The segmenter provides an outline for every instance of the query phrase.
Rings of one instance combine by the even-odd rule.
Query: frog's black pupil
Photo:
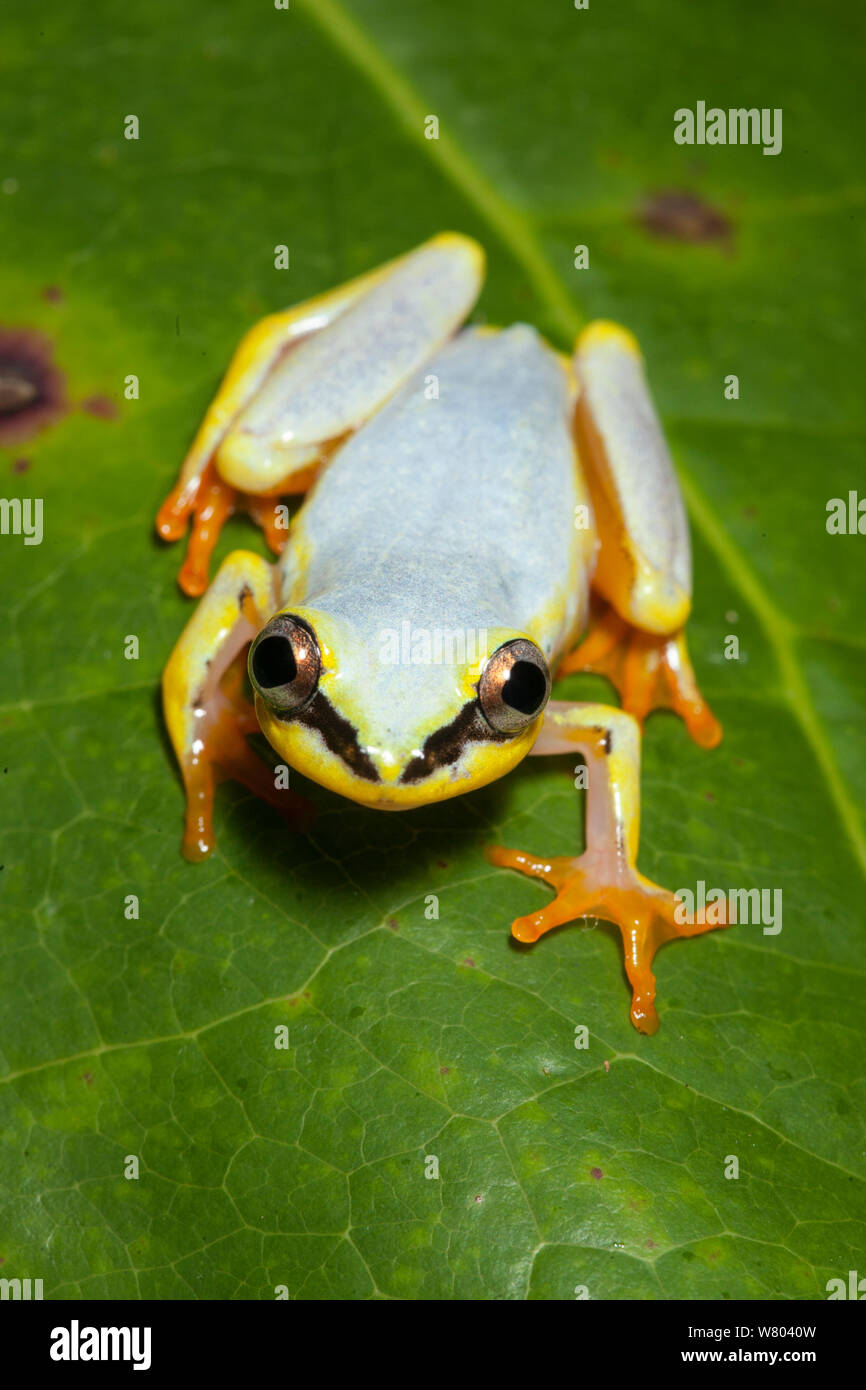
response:
[[[509,676],[502,689],[502,699],[505,704],[521,713],[528,715],[535,713],[543,701],[546,689],[546,678],[537,665],[529,661],[519,660],[512,666]]]
[[[262,639],[254,651],[252,661],[252,671],[258,685],[263,689],[268,689],[289,684],[294,681],[297,675],[297,665],[290,639],[284,635],[272,635]]]

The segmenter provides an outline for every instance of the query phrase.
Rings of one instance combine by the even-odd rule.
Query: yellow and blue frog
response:
[[[581,334],[569,359],[524,324],[501,330],[462,327],[484,281],[484,252],[471,238],[449,232],[338,289],[260,322],[243,339],[156,522],[160,536],[177,540],[193,521],[180,586],[202,599],[169,659],[163,678],[164,711],[187,791],[185,854],[195,860],[213,850],[212,798],[218,780],[233,777],[286,811],[298,805],[246,742],[260,728],[285,764],[351,800],[379,810],[402,810],[460,795],[505,775],[527,755],[581,754],[588,768],[586,847],[579,856],[548,858],[492,846],[489,859],[545,880],[557,894],[543,909],[513,922],[514,937],[531,943],[556,925],[586,916],[612,921],[622,932],[635,1027],[650,1034],[658,1027],[652,957],[666,940],[703,933],[717,923],[678,921],[676,898],[637,872],[641,720],[655,706],[673,707],[701,747],[717,745],[722,730],[699,693],[683,636],[692,598],[690,543],[684,506],[633,336],[612,322],[594,322]],[[396,663],[383,659],[382,635],[408,622],[421,631],[486,634],[484,651],[469,641],[454,660]],[[274,565],[242,549],[229,555],[208,587],[209,557],[226,516],[241,507],[253,514],[279,558]],[[606,673],[619,688],[624,708],[549,700],[552,676],[578,670]],[[289,529],[280,497],[308,493]],[[254,708],[245,694],[242,662],[246,651]]]

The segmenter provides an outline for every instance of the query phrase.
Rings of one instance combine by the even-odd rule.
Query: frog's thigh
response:
[[[593,585],[633,625],[650,633],[669,634],[684,626],[691,604],[691,559],[687,518],[670,454],[649,393],[639,347],[631,334],[614,324],[597,321],[581,334],[575,348],[574,365],[580,391],[576,415],[579,453],[592,496],[602,546]]]
[[[217,468],[227,484],[248,492],[273,492],[302,470],[315,465],[330,446],[357,428],[456,332],[478,296],[483,276],[484,255],[475,241],[456,234],[443,234],[356,282],[348,301],[343,290],[339,311],[307,334],[278,360],[268,359],[266,380],[248,398],[217,452]]]
[[[269,545],[278,554],[285,542],[286,532],[278,528],[275,511],[254,487],[243,493],[228,484],[215,467],[214,458],[234,419],[257,392],[280,354],[306,335],[329,324],[361,294],[376,272],[287,310],[267,316],[246,333],[235,352],[216,397],[210,405],[183,462],[177,481],[162,503],[156,518],[156,531],[164,541],[176,541],[184,535],[192,515],[192,532],[179,577],[180,588],[192,597],[202,595],[207,587],[210,557],[226,519],[238,508],[247,509],[264,531]],[[284,493],[304,492],[314,473],[302,469],[285,480]]]
[[[580,391],[576,415],[578,451],[590,490],[601,544],[592,589],[610,605],[605,611],[596,604],[589,636],[563,661],[559,674],[588,669],[610,677],[619,690],[625,707],[641,720],[655,707],[671,707],[683,718],[693,739],[703,747],[714,747],[722,737],[721,727],[701,696],[690,661],[683,629],[691,607],[691,559],[687,517],[667,445],[650,396],[639,350],[632,335],[615,324],[600,322],[590,325],[575,345],[574,367]]]
[[[192,513],[195,517],[190,551],[180,575],[181,587],[189,594],[201,594],[206,586],[209,557],[224,520],[238,506],[246,507],[264,527],[269,544],[279,553],[286,536],[274,523],[274,508],[265,499],[304,491],[334,444],[357,427],[457,330],[477,297],[483,279],[484,255],[472,239],[450,233],[437,236],[413,251],[329,293],[262,320],[243,338],[182,466],[178,482],[159,510],[156,529],[165,540],[180,539]]]
[[[288,793],[277,794],[271,773],[246,743],[245,734],[259,730],[252,706],[241,695],[242,670],[230,668],[277,606],[274,568],[252,552],[236,551],[227,557],[179,639],[166,666],[162,682],[165,719],[183,777],[187,802],[183,851],[188,858],[201,859],[213,850],[212,803],[216,782],[231,776],[286,810]]]
[[[638,1030],[649,1033],[656,1031],[655,980],[651,966],[657,947],[676,937],[696,935],[726,923],[721,921],[678,922],[678,903],[673,894],[646,879],[636,868],[639,838],[640,732],[636,719],[624,711],[601,705],[550,701],[542,730],[532,751],[534,755],[578,753],[585,759],[587,772],[586,848],[581,856],[542,857],[499,847],[487,850],[491,861],[543,879],[557,890],[553,901],[536,913],[514,920],[511,933],[519,940],[532,943],[551,928],[587,915],[617,924],[622,936],[626,970],[633,992],[631,1018]]]

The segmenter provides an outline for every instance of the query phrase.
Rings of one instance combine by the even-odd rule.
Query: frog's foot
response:
[[[188,859],[203,859],[214,850],[213,802],[216,785],[229,778],[237,780],[281,812],[293,826],[307,821],[311,809],[305,799],[288,789],[286,771],[276,774],[247,743],[247,735],[262,732],[245,689],[245,660],[248,646],[275,607],[276,595],[273,568],[256,554],[238,551],[227,557],[176,645],[163,674],[163,703],[167,726],[183,776],[187,800],[183,852]]]
[[[598,705],[550,701],[532,756],[580,752],[586,765],[588,797],[586,812],[586,851],[581,855],[544,859],[496,846],[486,850],[491,862],[543,879],[556,890],[556,897],[540,911],[515,920],[511,931],[519,941],[532,942],[554,927],[579,918],[598,918],[617,924],[623,937],[626,970],[633,992],[631,1019],[640,1032],[653,1033],[658,1026],[652,963],[656,950],[668,940],[694,936],[728,923],[722,905],[713,902],[694,917],[687,903],[644,877],[638,872],[640,732],[636,719],[627,712]]]
[[[181,479],[160,507],[156,522],[157,533],[165,540],[174,541],[183,537],[191,516],[192,527],[184,560],[178,575],[179,585],[187,595],[197,597],[204,593],[208,583],[210,558],[224,524],[237,507],[237,492],[220,478],[213,463],[209,463],[199,477],[185,481]]]
[[[182,852],[187,859],[197,861],[208,857],[214,848],[213,805],[216,788],[223,780],[235,780],[279,811],[292,829],[305,829],[313,816],[313,807],[305,798],[285,787],[278,787],[274,770],[265,764],[246,741],[245,734],[260,732],[254,713],[245,701],[250,718],[242,720],[229,701],[219,711],[211,711],[205,735],[181,764],[186,794],[186,810]]]
[[[521,942],[532,943],[553,928],[584,917],[615,923],[622,936],[626,971],[632,990],[631,1021],[639,1031],[653,1035],[660,1024],[655,1006],[656,982],[650,966],[659,947],[672,939],[694,936],[728,924],[723,904],[700,911],[695,922],[686,922],[686,907],[674,894],[655,885],[636,870],[617,862],[615,854],[588,852],[577,858],[562,856],[542,860],[518,851],[491,845],[486,852],[490,862],[542,879],[556,889],[556,898],[539,911],[516,919],[512,925],[512,935]]]
[[[188,596],[197,597],[204,593],[208,585],[211,556],[225,522],[235,512],[246,511],[262,529],[267,543],[274,554],[281,554],[288,535],[280,496],[306,491],[316,473],[314,466],[298,473],[282,487],[279,495],[259,495],[244,492],[224,482],[212,460],[197,477],[179,481],[160,507],[156,522],[157,533],[166,541],[174,541],[183,537],[191,518],[192,524],[185,557],[178,575],[179,586]]]
[[[682,718],[692,739],[702,748],[714,748],[722,739],[722,728],[701,695],[688,654],[684,629],[665,637],[645,632],[628,623],[609,605],[594,610],[589,632],[584,639],[561,663],[557,675],[561,676],[577,671],[586,671],[606,676],[618,690],[625,709],[641,723],[654,708],[670,708]]]
[[[246,735],[261,733],[253,708],[243,693],[243,677],[246,661],[245,648],[227,670],[208,700],[207,709],[201,708],[199,734],[181,762],[186,794],[186,813],[182,852],[187,859],[197,861],[209,856],[215,845],[213,826],[213,804],[216,787],[224,780],[235,780],[279,811],[292,829],[306,829],[314,813],[312,805],[303,797],[278,783],[275,771],[258,756],[247,741]]]

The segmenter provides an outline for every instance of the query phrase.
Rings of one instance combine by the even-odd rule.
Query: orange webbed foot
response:
[[[208,587],[211,556],[225,522],[236,512],[244,511],[261,527],[267,544],[276,556],[285,548],[288,533],[280,498],[306,491],[315,479],[319,467],[312,466],[300,471],[282,485],[279,493],[258,495],[244,492],[225,483],[211,459],[199,477],[177,483],[161,505],[156,518],[156,531],[163,540],[174,542],[183,536],[192,517],[192,524],[185,557],[178,575],[178,582],[183,592],[192,597],[200,597]]]
[[[541,859],[497,845],[486,848],[487,860],[499,866],[513,868],[529,876],[543,879],[557,891],[553,900],[536,913],[514,919],[511,934],[522,943],[535,943],[545,932],[570,921],[588,917],[610,922],[619,928],[623,942],[626,972],[632,989],[631,1021],[640,1032],[652,1035],[658,1030],[659,1020],[655,1006],[656,982],[651,967],[656,951],[669,940],[694,936],[729,924],[724,904],[714,904],[698,913],[696,921],[687,921],[687,911],[676,895],[659,887],[623,862],[615,862],[608,852]]]
[[[187,482],[179,482],[162,504],[157,515],[156,531],[165,541],[174,541],[182,537],[192,516],[192,526],[184,560],[178,575],[178,584],[187,595],[198,598],[208,587],[210,558],[224,524],[237,508],[239,494],[221,479],[213,463],[209,463],[200,476]]]
[[[645,632],[632,626],[609,605],[594,608],[589,631],[584,639],[560,664],[557,675],[562,676],[579,670],[607,676],[618,690],[624,708],[642,723],[653,709],[670,708],[682,718],[693,741],[703,748],[714,748],[722,739],[722,727],[701,695],[688,654],[684,630],[663,637]]]

